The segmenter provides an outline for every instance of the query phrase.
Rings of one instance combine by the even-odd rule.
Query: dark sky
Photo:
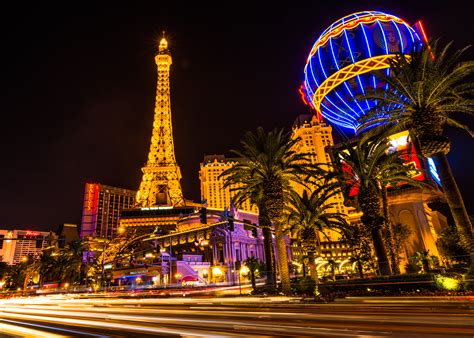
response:
[[[146,160],[151,134],[156,84],[155,50],[162,30],[166,30],[174,62],[171,70],[172,110],[176,155],[183,174],[182,186],[186,197],[199,201],[198,165],[205,154],[229,153],[229,149],[237,148],[244,132],[258,127],[290,127],[297,115],[308,111],[301,101],[297,90],[302,81],[305,59],[314,41],[325,28],[340,17],[362,10],[381,10],[400,16],[410,23],[422,19],[430,36],[454,41],[457,48],[473,42],[472,12],[467,1],[379,1],[338,1],[294,1],[294,6],[281,6],[274,2],[255,4],[222,2],[222,7],[191,8],[182,1],[174,8],[165,8],[157,2],[144,2],[134,7],[120,7],[116,4],[100,7],[60,9],[42,2],[40,7],[18,8],[3,12],[1,21],[2,35],[1,62],[2,68],[0,149],[2,158],[0,169],[0,228],[54,229],[61,223],[70,222],[80,224],[84,184],[90,181],[132,189],[138,189],[142,167]],[[472,140],[460,132],[447,130],[455,144],[449,158],[468,207],[472,213],[474,196]],[[472,49],[465,57],[473,59]]]

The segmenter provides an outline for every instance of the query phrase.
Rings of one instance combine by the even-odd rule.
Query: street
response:
[[[357,336],[436,337],[472,337],[474,333],[473,298],[425,297],[410,298],[406,297],[362,297],[339,299],[332,303],[324,304],[307,303],[298,298],[276,297],[204,297],[145,298],[137,299],[78,294],[70,294],[0,300],[0,331],[2,337],[133,337],[174,336],[197,337],[260,336],[296,336],[353,337]]]

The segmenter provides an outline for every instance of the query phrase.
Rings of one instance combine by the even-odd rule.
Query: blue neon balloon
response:
[[[307,97],[312,104],[330,123],[356,131],[360,128],[362,124],[357,120],[376,104],[370,100],[354,99],[369,90],[378,89],[386,90],[387,86],[374,76],[374,71],[364,72],[362,71],[342,82],[325,94],[319,102],[315,101],[314,95],[320,85],[329,83],[338,75],[342,73],[355,64],[360,65],[364,61],[387,55],[400,53],[407,54],[423,43],[417,32],[400,18],[382,12],[372,11],[366,11],[349,15],[339,20],[326,29],[316,41],[313,46],[305,67],[305,80],[304,84]],[[388,68],[379,71],[389,72]]]

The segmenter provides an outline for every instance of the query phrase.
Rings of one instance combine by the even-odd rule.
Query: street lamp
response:
[[[246,265],[242,266],[239,272],[239,278],[238,276],[239,284],[239,295],[242,295],[241,288],[241,277],[246,277],[250,271]]]
[[[179,281],[182,276],[182,274],[178,272],[178,273],[175,274],[176,281],[178,284],[178,279]]]

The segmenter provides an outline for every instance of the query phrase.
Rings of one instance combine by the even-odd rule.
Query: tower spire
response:
[[[168,51],[168,43],[165,37],[165,32],[163,29],[163,35],[161,41],[160,39],[159,48],[159,53],[169,52]]]
[[[160,42],[158,53],[155,57],[158,73],[155,110],[152,135],[150,149],[146,166],[142,168],[143,176],[136,198],[136,204],[140,207],[148,207],[158,205],[167,205],[174,206],[185,205],[180,183],[181,175],[180,169],[175,158],[170,105],[170,86],[169,81],[170,67],[172,63],[172,59],[168,49],[168,43],[164,36],[164,31],[163,36]]]

